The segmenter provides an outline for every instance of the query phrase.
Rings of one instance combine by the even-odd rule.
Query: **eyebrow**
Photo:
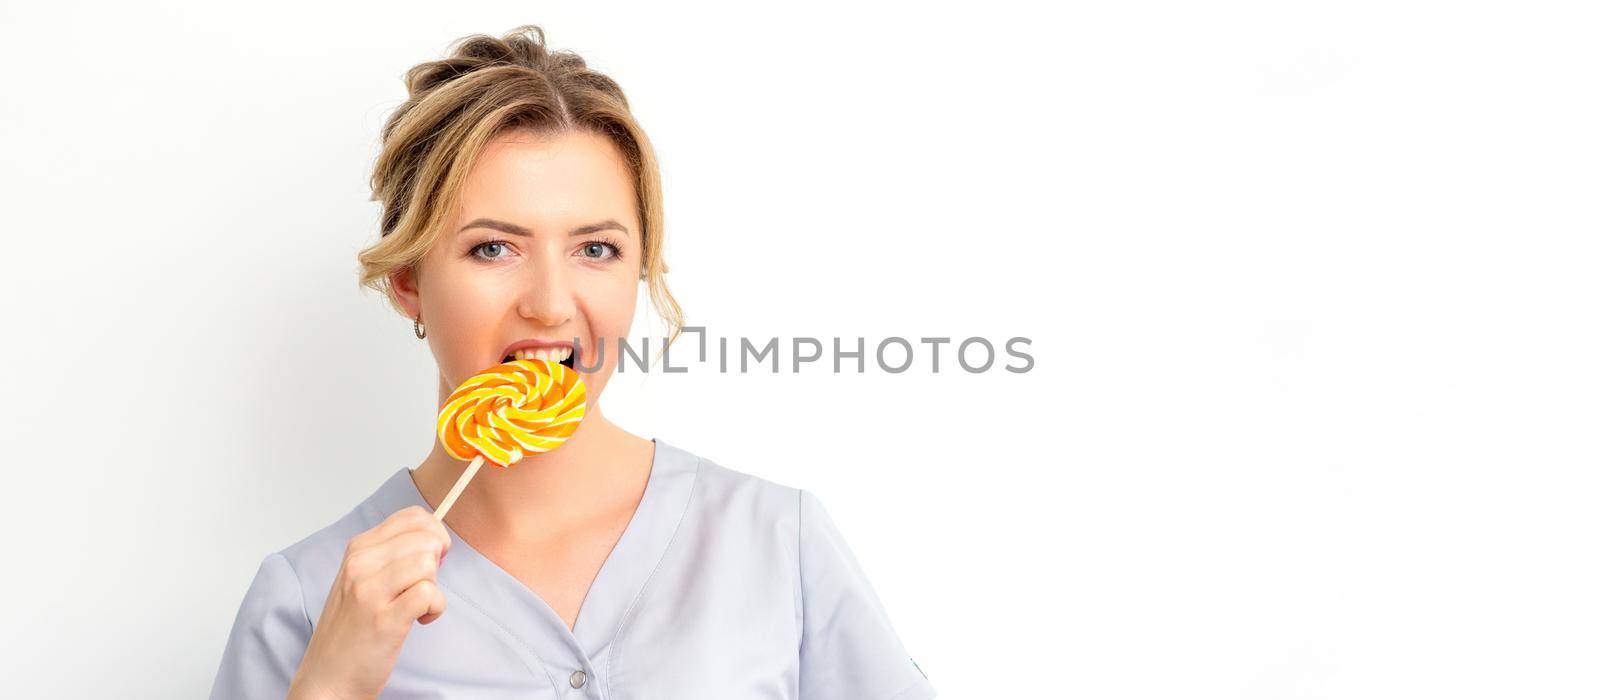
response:
[[[472,228],[486,228],[517,236],[528,237],[533,235],[532,231],[517,224],[490,218],[478,218],[467,224],[458,230],[458,234]],[[602,230],[613,229],[629,236],[629,229],[611,218],[603,221],[574,228],[569,232],[568,236],[581,236],[591,234]]]

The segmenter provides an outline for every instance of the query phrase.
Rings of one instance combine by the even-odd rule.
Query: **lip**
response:
[[[525,339],[508,346],[501,352],[500,359],[521,350],[528,349],[532,350],[562,348],[573,349],[575,344],[571,341],[563,341],[536,339]]]

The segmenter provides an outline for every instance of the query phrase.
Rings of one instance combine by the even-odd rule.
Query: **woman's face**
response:
[[[403,271],[390,279],[402,304],[413,318],[419,311],[447,393],[468,378],[501,362],[511,344],[528,339],[573,342],[576,337],[582,349],[581,366],[594,366],[600,338],[606,338],[605,366],[583,375],[592,409],[616,364],[618,339],[628,334],[636,307],[642,245],[633,178],[615,146],[606,138],[587,132],[540,136],[526,130],[503,132],[487,145],[466,178],[457,209],[440,238],[421,263],[416,280]]]

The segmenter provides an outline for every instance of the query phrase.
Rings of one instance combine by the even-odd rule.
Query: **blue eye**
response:
[[[596,261],[604,261],[622,258],[620,247],[613,242],[606,240],[596,240],[585,244],[579,251],[585,259]],[[476,245],[468,254],[473,258],[481,261],[495,261],[509,257],[506,253],[508,242],[501,240],[493,240]],[[491,255],[487,254],[492,249],[497,250],[498,254]]]
[[[504,254],[487,257],[479,255],[478,251],[492,246],[497,248],[504,249],[506,245],[505,241],[496,240],[483,243],[476,246],[470,251],[472,256],[478,259],[491,261],[503,258]]]
[[[593,260],[602,260],[620,258],[621,254],[619,247],[610,241],[598,240],[586,243],[582,249],[584,257]],[[609,257],[605,256],[609,249]]]

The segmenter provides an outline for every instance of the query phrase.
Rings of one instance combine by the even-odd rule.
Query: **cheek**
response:
[[[457,332],[452,334],[456,339],[475,329],[484,329],[487,321],[494,319],[501,313],[509,295],[516,291],[495,287],[496,278],[489,275],[458,275],[453,279],[440,279],[442,283],[427,291],[427,297],[437,309],[436,313]]]
[[[430,331],[428,341],[447,379],[459,382],[487,368],[483,348],[494,347],[499,339],[494,336],[505,307],[505,300],[510,291],[493,287],[493,276],[464,274],[454,269],[445,269],[437,273],[433,284],[424,290],[424,318]]]
[[[638,284],[632,279],[618,276],[601,282],[597,280],[583,291],[585,309],[592,332],[598,337],[605,337],[609,347],[618,337],[627,335],[632,323],[638,298]]]
[[[583,305],[589,333],[595,341],[603,339],[604,353],[603,363],[599,370],[586,378],[597,396],[617,367],[619,355],[619,339],[625,338],[636,354],[639,350],[639,343],[650,339],[628,337],[639,296],[637,280],[619,275],[601,282],[598,278],[584,288]]]

